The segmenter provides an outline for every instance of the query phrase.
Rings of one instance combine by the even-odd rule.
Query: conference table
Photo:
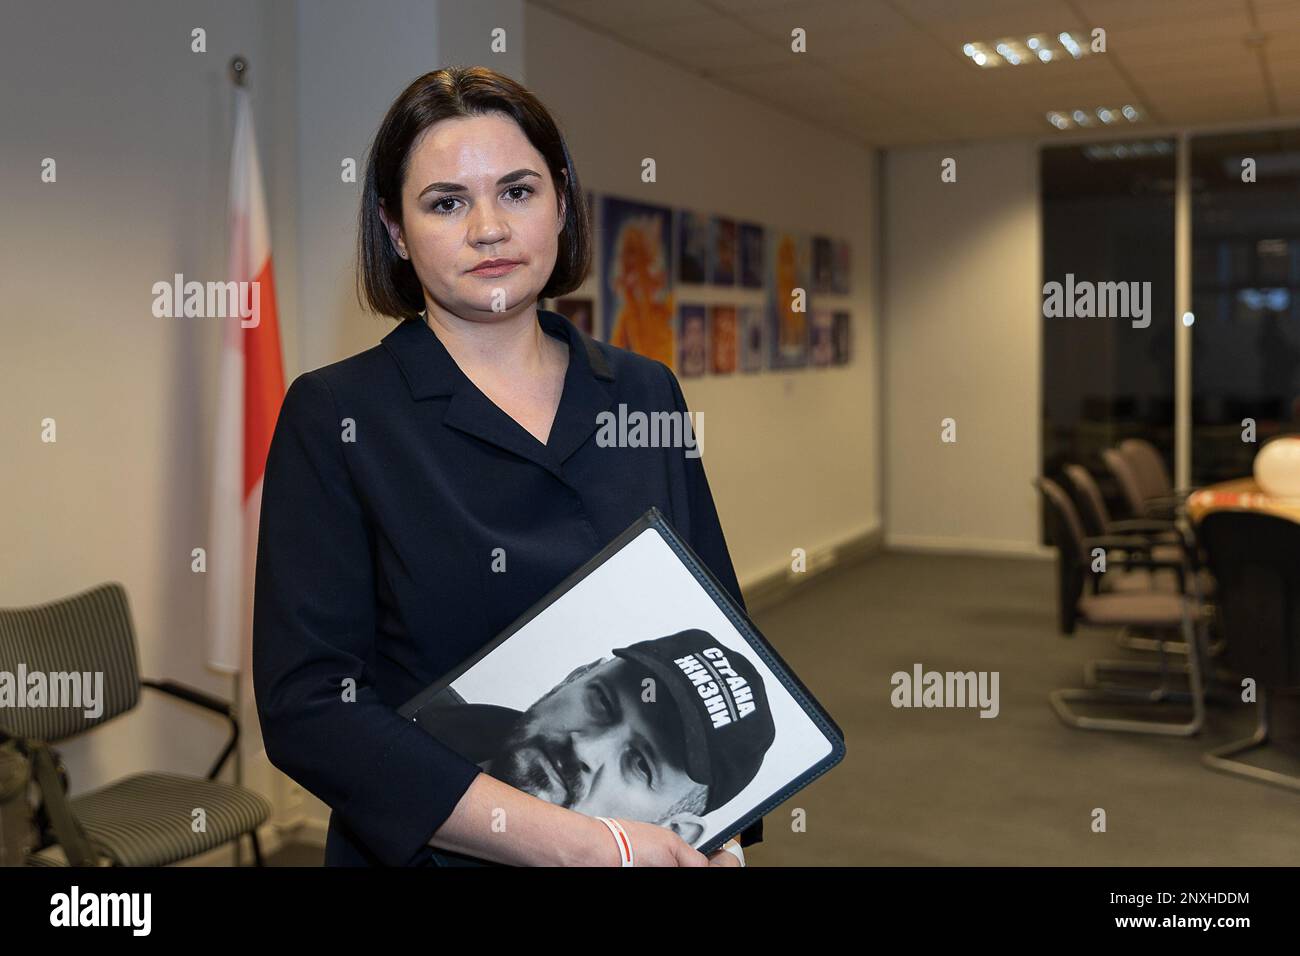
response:
[[[1274,514],[1300,522],[1300,499],[1273,497],[1263,492],[1253,477],[1244,477],[1206,486],[1192,493],[1187,499],[1186,505],[1188,515],[1195,524],[1211,511],[1226,509],[1238,509],[1251,510]]]

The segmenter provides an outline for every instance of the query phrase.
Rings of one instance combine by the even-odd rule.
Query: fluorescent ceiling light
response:
[[[1136,122],[1142,118],[1142,112],[1132,105],[1125,105],[1121,108],[1107,107],[1098,107],[1092,110],[1076,109],[1065,111],[1049,111],[1046,115],[1047,121],[1060,130],[1096,126],[1095,118],[1105,125],[1113,125],[1122,117],[1131,122]]]
[[[963,54],[981,68],[994,68],[1000,66],[1039,63],[1050,63],[1082,58],[1091,52],[1088,42],[1082,34],[1076,36],[1068,31],[1055,34],[1042,33],[1019,37],[1003,37],[988,41],[968,41],[961,46]]]

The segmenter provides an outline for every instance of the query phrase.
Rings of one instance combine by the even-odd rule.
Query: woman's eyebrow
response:
[[[460,184],[448,182],[434,182],[425,187],[417,197],[417,199],[431,191],[435,191],[448,193],[455,192],[464,192],[468,191],[466,186]],[[496,185],[500,186],[515,182],[531,175],[540,179],[541,174],[531,169],[523,168],[504,175],[497,181]]]

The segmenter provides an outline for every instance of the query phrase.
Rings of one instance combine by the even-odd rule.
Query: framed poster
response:
[[[833,319],[831,339],[832,343],[832,364],[840,365],[849,363],[851,352],[851,314],[847,311],[838,310],[833,312]]]
[[[833,343],[832,339],[833,325],[833,310],[822,308],[816,308],[811,311],[811,344],[810,349],[811,365],[816,366],[827,366],[832,364],[833,356]]]
[[[764,239],[764,230],[761,225],[750,223],[739,223],[739,231],[740,285],[747,288],[763,288],[765,264]]]
[[[738,240],[737,222],[723,217],[713,217],[712,222],[712,253],[710,257],[710,275],[709,280],[713,285],[734,286],[737,280]]]
[[[708,318],[709,339],[708,348],[710,370],[715,374],[728,374],[736,371],[738,362],[738,331],[737,308],[732,305],[714,305],[709,307]]]
[[[680,353],[676,369],[682,377],[697,377],[705,374],[707,367],[707,313],[705,305],[693,304],[681,304],[680,309]]]
[[[829,293],[833,291],[834,247],[834,241],[827,237],[815,235],[812,239],[812,288],[814,292]]]
[[[770,368],[777,369],[801,367],[808,364],[810,325],[808,312],[812,305],[809,284],[809,237],[793,231],[773,229],[770,234],[768,249],[768,286],[766,291],[771,334],[770,344],[771,352]]]
[[[593,338],[598,338],[598,333],[594,321],[594,303],[590,297],[578,297],[570,296],[556,299],[551,309],[569,318],[572,324]]]
[[[638,203],[604,195],[600,206],[602,288],[600,297],[603,337],[608,343],[655,359],[675,369],[674,309],[671,235],[673,215],[671,208]]]
[[[602,815],[658,823],[707,854],[837,764],[846,752],[841,730],[657,509],[652,507],[614,540],[538,602],[479,653],[408,701],[399,712],[492,775],[540,798],[594,816]]]
[[[707,281],[710,239],[709,219],[706,215],[681,208],[676,214],[677,225],[678,271],[678,281],[688,284],[699,284]]]
[[[762,306],[743,306],[739,308],[740,366],[743,372],[758,372],[763,370],[767,351],[765,343],[766,326]]]

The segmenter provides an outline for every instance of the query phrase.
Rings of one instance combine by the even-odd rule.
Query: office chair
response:
[[[1182,631],[1188,650],[1187,674],[1190,680],[1190,693],[1179,693],[1169,686],[1170,671],[1162,641],[1158,648],[1160,656],[1156,671],[1161,677],[1158,688],[1145,689],[1104,686],[1082,689],[1059,689],[1048,694],[1052,707],[1064,724],[1080,729],[1188,736],[1198,733],[1204,723],[1205,697],[1202,684],[1200,630],[1201,605],[1198,598],[1175,591],[1101,591],[1097,577],[1091,570],[1090,550],[1095,547],[1122,547],[1123,538],[1087,537],[1072,501],[1060,485],[1044,477],[1033,481],[1044,499],[1049,534],[1058,552],[1058,609],[1061,632],[1072,635],[1078,624],[1109,628],[1129,626]],[[1101,702],[1143,704],[1166,704],[1189,699],[1193,712],[1190,720],[1181,722],[1081,716],[1071,711],[1070,702]]]
[[[1141,438],[1129,438],[1120,442],[1118,449],[1135,471],[1142,486],[1148,492],[1148,498],[1162,498],[1183,499],[1198,489],[1194,488],[1175,488],[1162,455],[1153,443]]]
[[[1161,454],[1151,442],[1138,438],[1129,438],[1121,442],[1115,450],[1128,466],[1136,494],[1141,501],[1143,510],[1134,514],[1161,515],[1180,512],[1186,498],[1196,489],[1175,489]]]
[[[1194,529],[1172,520],[1146,518],[1113,520],[1096,480],[1086,468],[1077,464],[1066,464],[1063,469],[1085,532],[1088,536],[1131,535],[1135,538],[1132,550],[1150,556],[1161,566],[1171,567],[1176,578],[1178,590],[1186,592],[1182,558],[1187,548],[1196,546]],[[1143,651],[1159,650],[1156,639],[1135,634],[1132,629],[1122,628],[1115,639],[1121,647]],[[1202,572],[1200,584],[1202,598],[1212,597],[1215,586],[1211,575]],[[1185,655],[1187,649],[1181,641],[1163,641],[1164,650]],[[1123,566],[1126,555],[1121,551],[1118,562]],[[1211,645],[1211,653],[1217,653],[1218,642]],[[1157,583],[1152,572],[1153,585]],[[1131,666],[1120,670],[1138,668]]]
[[[1185,586],[1181,578],[1182,565],[1183,537],[1175,522],[1169,520],[1142,518],[1113,520],[1101,491],[1093,475],[1081,465],[1071,463],[1064,465],[1063,470],[1085,533],[1089,537],[1111,536],[1128,538],[1132,543],[1119,550],[1118,563],[1127,564],[1128,554],[1146,555],[1163,564],[1168,564],[1177,575],[1180,591]]]
[[[260,794],[216,779],[236,746],[240,728],[229,704],[174,681],[142,679],[139,675],[135,633],[125,589],[114,581],[44,605],[0,609],[0,670],[42,674],[103,673],[102,715],[87,718],[84,707],[59,705],[0,709],[0,732],[38,745],[57,743],[100,725],[133,709],[139,701],[141,688],[149,688],[206,709],[223,717],[230,724],[230,738],[205,778],[162,772],[137,773],[77,797],[42,792],[44,805],[70,810],[74,828],[79,829],[94,854],[117,866],[162,866],[191,857],[249,835],[257,865],[263,864],[256,828],[269,818],[272,807]],[[67,866],[71,857],[47,829],[28,865]],[[192,813],[199,807],[206,812],[206,831],[194,832]]]
[[[1251,765],[1231,758],[1268,744],[1270,729],[1270,703],[1272,692],[1300,689],[1300,523],[1275,515],[1240,510],[1224,510],[1209,513],[1201,520],[1200,537],[1212,571],[1219,583],[1216,605],[1226,643],[1224,657],[1228,667],[1241,676],[1255,678],[1257,690],[1257,724],[1252,736],[1203,754],[1203,761],[1211,768],[1300,791],[1300,777]]]
[[[1108,448],[1100,452],[1103,462],[1113,478],[1120,492],[1123,503],[1131,518],[1138,519],[1173,520],[1178,517],[1178,505],[1182,502],[1172,501],[1164,498],[1148,499],[1145,488],[1127,458],[1115,448]]]

